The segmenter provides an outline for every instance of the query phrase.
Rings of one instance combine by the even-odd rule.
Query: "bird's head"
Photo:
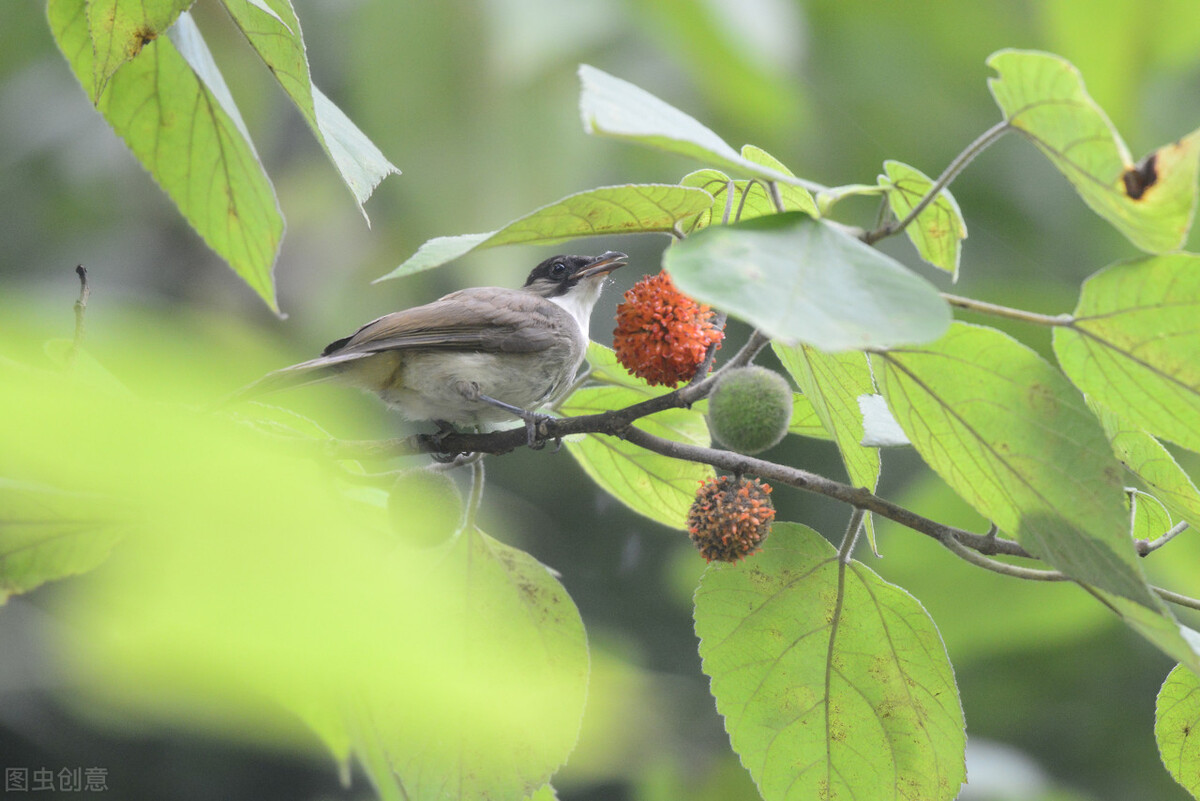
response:
[[[530,273],[524,285],[526,290],[551,300],[577,294],[589,297],[593,304],[598,295],[604,278],[613,271],[628,263],[626,254],[609,251],[599,256],[556,255],[538,264]]]

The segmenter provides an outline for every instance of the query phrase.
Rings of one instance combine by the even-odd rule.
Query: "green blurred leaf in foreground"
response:
[[[1072,184],[1087,205],[1145,252],[1160,253],[1179,249],[1185,241],[1195,213],[1200,145],[1200,129],[1155,151],[1136,164],[1106,115],[1087,94],[1080,72],[1064,58],[1048,53],[1006,49],[995,53],[986,61],[999,75],[989,79],[989,88],[1010,125],[1031,140]]]
[[[663,261],[681,291],[758,327],[763,333],[786,344],[808,344],[825,351],[855,350],[931,341],[942,335],[951,321],[949,309],[932,284],[879,251],[799,211],[757,218],[733,225],[709,227],[668,249]]]
[[[1178,664],[1168,675],[1157,696],[1156,707],[1155,736],[1162,761],[1174,779],[1194,797],[1200,798],[1200,681],[1195,673]]]
[[[474,530],[438,550],[405,548],[382,507],[341,490],[332,470],[259,430],[210,413],[100,391],[68,374],[39,372],[0,359],[0,447],[7,480],[52,488],[58,493],[42,495],[48,519],[76,510],[79,495],[107,498],[137,523],[100,568],[63,586],[54,600],[64,621],[56,651],[71,689],[67,700],[110,723],[211,728],[223,735],[313,747],[314,736],[296,724],[303,720],[339,759],[356,753],[386,798],[437,799],[448,789],[456,796],[521,800],[542,786],[569,755],[579,731],[589,663],[580,617],[564,588],[532,558]],[[130,385],[190,386],[218,364],[200,364],[194,351],[180,349],[169,357],[145,365],[146,376],[122,376]],[[46,551],[61,574],[76,552]],[[167,357],[167,344],[157,342],[156,357]],[[89,521],[73,519],[70,534]]]
[[[94,93],[94,43],[89,34],[86,0],[48,0],[48,18],[56,42],[99,111],[204,240],[274,310],[278,312],[273,270],[284,226],[275,195],[228,90],[190,15],[182,13],[167,34],[146,43],[135,56],[112,75],[102,95]]]
[[[1001,529],[1013,535],[1032,553],[1076,579],[1157,610],[1161,607],[1148,588],[1130,540],[1122,495],[1121,470],[1098,423],[1065,378],[1029,348],[994,329],[955,323],[944,338],[928,345],[872,354],[875,374],[898,422],[926,462],[962,497]]]
[[[817,532],[798,524],[776,523],[761,553],[738,564],[710,564],[696,593],[696,628],[703,664],[735,750],[750,771],[766,801],[807,801],[811,799],[899,799],[928,801],[955,798],[965,778],[963,716],[951,666],[939,634],[920,603],[902,589],[888,583],[858,561],[841,564],[834,549]]]
[[[603,187],[574,194],[534,211],[493,232],[434,238],[423,243],[415,254],[392,271],[376,280],[380,281],[403,276],[440,266],[475,250],[509,244],[553,244],[585,236],[671,231],[678,221],[695,215],[712,206],[712,195],[700,189],[674,185],[646,184]]]
[[[1085,281],[1072,323],[1054,329],[1054,351],[1065,373],[1081,391],[1115,413],[1153,434],[1173,441],[1193,451],[1200,451],[1200,255],[1179,254],[1149,257],[1104,268]]]

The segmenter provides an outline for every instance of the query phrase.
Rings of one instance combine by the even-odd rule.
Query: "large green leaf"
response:
[[[1102,405],[1154,435],[1170,439],[1191,450],[1200,451],[1200,255],[1180,254],[1142,259],[1106,267],[1085,281],[1072,323],[1054,330],[1054,351],[1065,373],[1082,391]]]
[[[585,64],[578,68],[582,88],[580,104],[584,128],[591,133],[622,139],[690,157],[736,174],[805,187],[816,188],[814,184],[797,178],[776,164],[768,166],[762,159],[753,159],[739,153],[712,131],[692,117],[633,84]]]
[[[273,270],[284,226],[273,191],[231,97],[191,17],[183,12],[167,35],[146,43],[138,55],[114,73],[101,96],[93,93],[93,43],[89,36],[85,0],[49,0],[48,14],[53,35],[77,77],[101,113],[206,242],[277,312]]]
[[[390,174],[400,172],[349,118],[312,83],[299,22],[290,0],[222,0],[233,19],[296,106],[337,168],[365,217],[364,203],[381,180]]]
[[[861,445],[865,436],[864,419],[858,398],[875,392],[869,364],[864,354],[852,351],[839,354],[827,354],[807,346],[791,347],[773,343],[775,352],[813,407],[824,427],[834,437],[851,483],[857,487],[863,487],[873,492],[877,487],[881,464],[878,449]],[[865,520],[872,551],[876,548],[873,525],[869,514]]]
[[[73,376],[32,371],[0,362],[0,445],[6,473],[16,481],[59,488],[45,519],[92,522],[82,498],[105,497],[135,522],[103,567],[64,585],[54,597],[58,620],[55,667],[77,703],[98,704],[125,717],[309,750],[314,729],[340,760],[356,754],[379,785],[404,788],[385,797],[413,799],[472,798],[523,799],[542,786],[566,759],[579,732],[589,661],[579,614],[561,584],[534,559],[471,529],[441,549],[411,548],[404,518],[340,490],[330,470],[244,423],[178,406],[96,391]],[[131,385],[154,381],[157,391],[191,386],[197,354],[159,342],[155,359]],[[64,547],[44,552],[44,563],[63,573],[82,552]]]
[[[967,237],[967,229],[958,205],[948,189],[942,189],[935,200],[927,206],[904,231],[924,260],[948,272],[957,280],[961,251],[961,241]],[[932,188],[934,182],[919,170],[897,161],[889,160],[884,163],[885,174],[880,176],[880,185],[888,188],[887,197],[890,208],[898,220],[904,219]]]
[[[644,184],[603,187],[571,195],[515,220],[497,231],[431,239],[423,244],[412,257],[376,281],[404,276],[439,266],[475,250],[509,244],[553,244],[575,238],[588,236],[671,231],[678,221],[695,215],[712,205],[712,195],[700,189],[673,185]]]
[[[1076,579],[1157,610],[1161,607],[1147,587],[1129,536],[1122,493],[1121,470],[1100,427],[1079,396],[1062,375],[1029,348],[995,329],[955,323],[943,339],[928,345],[872,354],[875,373],[896,419],[925,461],[963,498],[1003,530],[1015,536],[1031,552]]]
[[[1089,406],[1099,419],[1118,459],[1127,469],[1141,480],[1152,493],[1176,518],[1188,521],[1192,526],[1200,527],[1200,491],[1166,448],[1149,434],[1089,399]]]
[[[1140,249],[1157,254],[1182,247],[1194,216],[1200,142],[1200,130],[1158,149],[1137,165],[1108,118],[1087,93],[1077,68],[1059,56],[1035,51],[1000,50],[986,61],[999,75],[989,79],[989,88],[1009,123],[1031,140],[1070,181],[1084,201]]]
[[[685,529],[687,514],[700,483],[715,474],[710,466],[672,458],[653,453],[616,437],[589,434],[577,440],[567,439],[566,446],[588,475],[602,488],[633,510],[649,518],[676,529]],[[595,414],[632,405],[664,391],[644,391],[632,387],[613,385],[584,388],[573,393],[559,408],[566,415]],[[670,409],[638,420],[635,426],[655,435],[695,445],[708,446],[710,442],[707,425],[702,414],[696,409]]]
[[[11,595],[27,592],[45,582],[89,571],[105,560],[112,549],[130,526],[131,520],[103,496],[61,491],[44,485],[24,483],[0,477],[0,604]]]
[[[703,664],[732,743],[767,801],[822,799],[896,799],[929,801],[955,798],[965,777],[963,716],[951,666],[939,634],[920,603],[901,588],[888,583],[858,561],[841,564],[833,548],[817,532],[799,524],[776,523],[761,553],[739,564],[710,564],[696,593],[695,623]]]
[[[1162,762],[1175,780],[1195,798],[1200,798],[1200,678],[1192,671],[1178,664],[1168,675],[1159,692],[1156,702],[1155,736]]]
[[[138,56],[144,47],[166,31],[179,15],[189,7],[195,0],[87,0],[86,9],[89,35],[93,44],[93,71],[91,84],[84,82],[82,73],[79,77],[93,99],[103,94],[106,84],[115,72],[128,61]]]
[[[951,320],[948,307],[930,283],[875,249],[803,213],[790,212],[702,230],[666,251],[664,262],[681,291],[750,323],[771,337],[787,344],[809,344],[826,351],[852,350],[931,341],[942,335]]]

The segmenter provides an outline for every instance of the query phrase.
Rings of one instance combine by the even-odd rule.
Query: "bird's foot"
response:
[[[447,421],[435,420],[439,431],[430,435],[421,435],[436,449],[431,452],[432,459],[440,463],[447,464],[455,461],[463,452],[451,451],[444,447],[444,440],[449,434],[457,433],[457,429]]]

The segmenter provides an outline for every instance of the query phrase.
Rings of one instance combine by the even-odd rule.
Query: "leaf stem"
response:
[[[861,531],[866,512],[863,508],[854,507],[847,529],[839,548],[839,561],[844,565],[850,562],[855,544]]]
[[[1188,521],[1181,521],[1173,526],[1161,536],[1153,540],[1135,540],[1135,547],[1139,556],[1145,556],[1160,548],[1169,542],[1189,527]]]
[[[1075,318],[1069,314],[1055,315],[1046,315],[1013,308],[946,293],[941,293],[942,298],[953,307],[1034,324],[1053,327],[1060,326],[1070,326],[1075,322]]]
[[[971,161],[1010,129],[1009,121],[1005,120],[994,125],[978,137],[956,156],[932,185],[927,193],[909,212],[903,219],[883,225],[864,235],[863,241],[870,245],[886,237],[902,231],[919,216]]]
[[[90,297],[90,289],[87,271],[82,265],[77,265],[75,271],[79,278],[80,284],[80,294],[74,305],[74,312],[75,324],[73,341],[67,356],[68,363],[73,362],[77,352],[83,343],[85,330],[85,316],[87,304]]]

